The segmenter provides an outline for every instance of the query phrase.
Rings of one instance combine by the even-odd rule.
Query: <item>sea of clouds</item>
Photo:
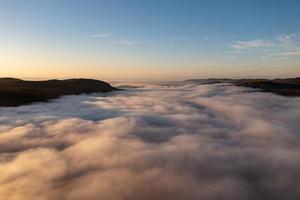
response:
[[[0,199],[7,200],[179,200],[275,200],[279,199],[290,200],[300,200],[300,98],[285,97],[229,85],[215,84],[208,85],[192,84],[146,84],[139,88],[132,88],[107,94],[99,94],[62,97],[49,103],[40,103],[13,108],[0,108]]]

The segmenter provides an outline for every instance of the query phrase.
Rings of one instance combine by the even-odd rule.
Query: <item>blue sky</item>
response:
[[[300,1],[294,0],[283,1],[270,0],[262,1],[224,0],[196,1],[138,0],[134,1],[118,0],[99,1],[93,0],[0,0],[0,76],[33,77],[88,77],[109,79],[120,78],[175,79],[217,77],[275,77],[300,76]]]

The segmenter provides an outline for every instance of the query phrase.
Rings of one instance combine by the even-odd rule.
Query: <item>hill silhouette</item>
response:
[[[259,89],[264,92],[269,92],[285,96],[300,96],[300,77],[296,77],[298,78],[277,79],[270,80],[266,79],[258,79],[240,80],[235,83],[236,85],[241,86],[255,88]]]
[[[85,93],[85,94],[99,92],[103,93],[112,91],[117,89],[113,87],[108,83],[102,81],[90,79],[76,79],[58,80],[36,81],[25,81],[20,79],[10,78],[0,78],[0,106],[18,106],[35,102],[44,102],[53,99],[57,98],[63,95],[77,95]]]
[[[269,92],[285,96],[300,96],[300,77],[295,77],[297,78],[292,78],[278,79],[280,78],[269,80],[271,79],[217,79],[219,78],[211,79],[194,79],[186,80],[185,82],[197,83],[204,84],[227,83],[230,83],[239,86],[249,87],[259,89],[263,92]]]

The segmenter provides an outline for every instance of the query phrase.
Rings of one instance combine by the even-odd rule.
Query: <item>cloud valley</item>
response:
[[[134,88],[105,95],[100,94],[73,96],[66,96],[48,103],[41,103],[13,108],[0,108],[0,199],[15,200],[38,200],[59,199],[78,200],[82,199],[141,200],[178,200],[186,199],[195,200],[202,199],[206,200],[259,199],[269,200],[286,199],[300,199],[300,135],[300,98],[289,98],[235,86],[218,84],[205,85],[191,84],[168,85],[146,84],[141,88]]]

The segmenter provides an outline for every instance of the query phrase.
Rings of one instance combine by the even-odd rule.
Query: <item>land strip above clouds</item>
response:
[[[85,93],[85,94],[99,92],[110,92],[118,89],[105,82],[91,79],[78,79],[60,80],[38,81],[24,81],[19,79],[9,78],[0,78],[0,106],[18,106],[36,102],[45,102],[59,97],[63,95],[77,95]],[[193,82],[205,84],[224,83],[232,83],[238,86],[250,87],[258,89],[262,91],[288,96],[300,96],[300,78],[289,78],[287,79],[275,79],[271,80],[265,79],[193,79],[184,81],[183,83],[188,82]],[[119,87],[130,88],[135,88],[139,86],[122,85]],[[163,82],[167,84],[172,84],[175,82]]]
[[[37,81],[24,81],[19,79],[11,78],[0,78],[0,106],[18,106],[35,102],[43,102],[51,100],[59,97],[63,95],[77,95],[85,93],[85,94],[97,92],[103,93],[118,90],[109,84],[105,82],[96,80],[88,79],[75,79],[59,80]]]

